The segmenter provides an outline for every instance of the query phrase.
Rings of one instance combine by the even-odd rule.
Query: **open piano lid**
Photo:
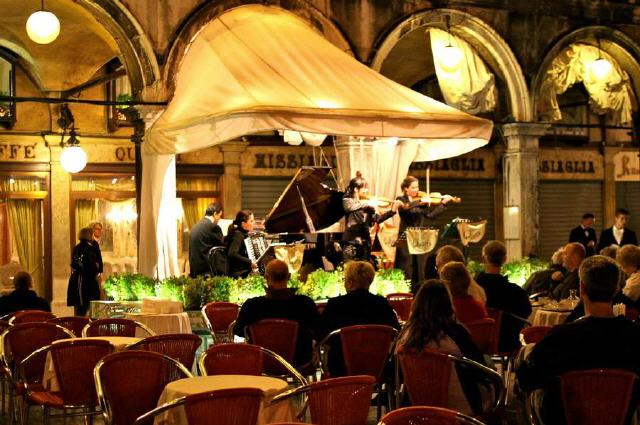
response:
[[[344,215],[342,203],[343,192],[332,189],[323,184],[330,167],[313,167],[308,166],[300,168],[287,186],[272,209],[267,215],[264,223],[267,233],[304,232],[309,231],[300,195],[304,200],[309,215],[316,229],[322,229],[330,226],[340,220]]]

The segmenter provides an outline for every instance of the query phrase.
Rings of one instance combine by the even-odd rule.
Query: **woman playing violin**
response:
[[[371,242],[370,229],[374,223],[381,223],[396,214],[398,206],[401,202],[393,202],[391,210],[384,213],[380,213],[371,204],[367,203],[364,199],[366,191],[366,181],[358,172],[356,177],[351,180],[345,193],[343,199],[343,208],[345,213],[346,225],[346,230],[343,235],[342,239],[345,245],[344,250],[344,260],[370,260]]]
[[[399,208],[400,222],[399,232],[396,247],[395,267],[404,271],[406,279],[410,279],[412,293],[416,292],[424,277],[425,264],[428,254],[414,255],[409,253],[406,237],[406,227],[425,227],[425,220],[434,220],[447,209],[446,204],[454,199],[450,196],[446,195],[440,198],[434,199],[429,199],[427,194],[420,193],[418,179],[412,176],[407,176],[402,182],[400,187],[404,194],[396,198],[404,204]],[[422,200],[423,196],[427,196],[427,203]]]

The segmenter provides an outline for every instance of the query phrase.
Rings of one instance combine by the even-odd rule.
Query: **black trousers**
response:
[[[415,293],[424,279],[425,273],[426,262],[428,254],[414,255],[410,254],[406,240],[399,241],[396,247],[395,268],[403,270],[405,274],[405,278],[411,280],[411,292],[415,294]]]

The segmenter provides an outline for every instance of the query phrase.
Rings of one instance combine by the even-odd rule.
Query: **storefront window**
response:
[[[82,176],[74,177],[72,182],[74,226],[73,231],[73,241],[77,244],[77,235],[80,229],[88,226],[94,222],[100,222],[103,226],[103,232],[100,242],[104,266],[103,279],[115,273],[135,272],[137,261],[137,220],[135,192],[135,177],[130,175],[105,175],[103,176]]]
[[[5,96],[15,96],[15,88],[14,67],[13,63],[0,56],[0,95]],[[0,101],[0,124],[7,128],[11,127],[16,120],[15,113],[15,102]]]
[[[133,100],[130,82],[128,76],[125,75],[112,81],[108,82],[106,87],[108,100],[114,102],[127,102]],[[113,131],[120,127],[133,125],[124,112],[128,105],[124,104],[122,105],[108,106],[108,128]]]
[[[36,176],[28,176],[0,175],[0,282],[2,291],[7,291],[11,289],[11,277],[17,272],[22,270],[30,273],[33,279],[33,286],[40,296],[45,295],[44,251],[43,246],[44,201],[47,196],[47,186],[45,178]]]

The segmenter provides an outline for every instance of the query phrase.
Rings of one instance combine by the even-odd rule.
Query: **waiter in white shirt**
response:
[[[638,241],[635,233],[633,230],[626,228],[630,215],[629,211],[623,208],[616,209],[614,225],[610,228],[603,230],[601,234],[597,249],[598,252],[603,249],[611,245],[623,246],[628,244],[637,245]]]

